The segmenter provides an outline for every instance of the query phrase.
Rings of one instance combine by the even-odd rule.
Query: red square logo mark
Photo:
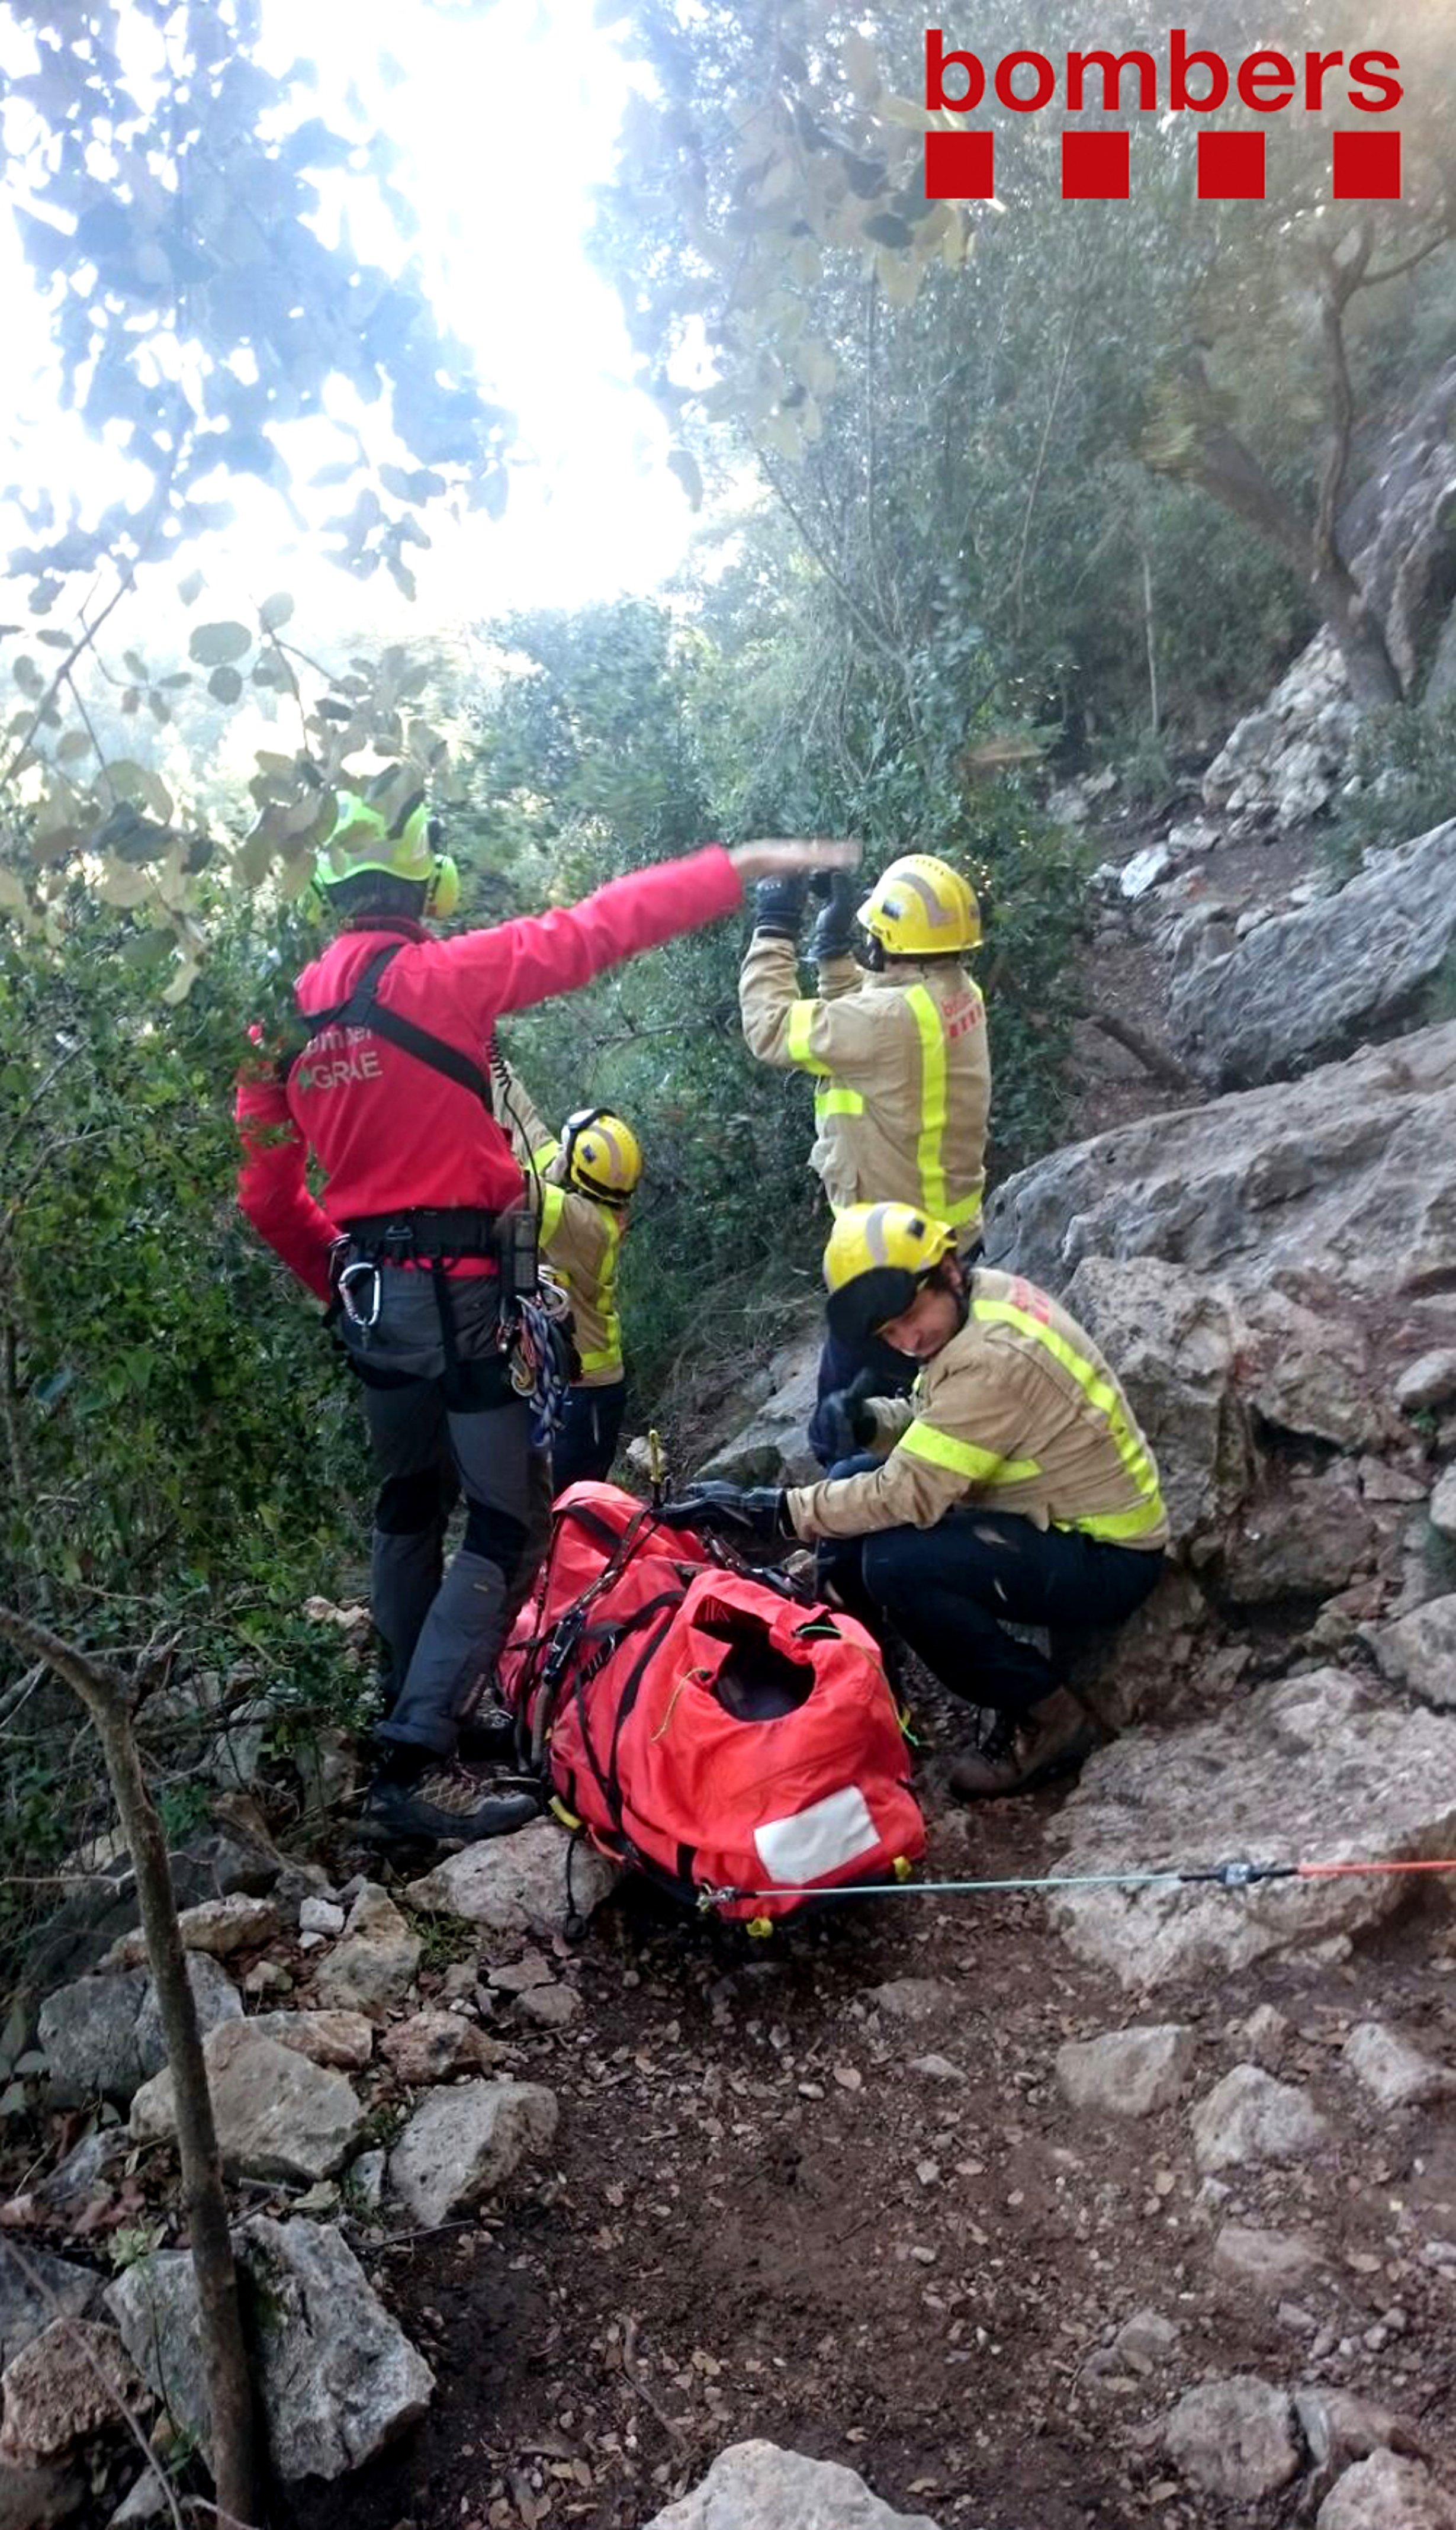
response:
[[[1259,132],[1204,132],[1198,135],[1198,193],[1200,200],[1264,199],[1266,192],[1266,136]]]
[[[1127,199],[1129,194],[1129,136],[1126,132],[1069,131],[1062,135],[1062,199]]]
[[[994,134],[990,131],[927,132],[925,157],[926,199],[933,200],[991,199],[994,194]]]
[[[1397,132],[1338,131],[1333,134],[1333,198],[1351,200],[1400,199],[1401,195],[1401,135]]]

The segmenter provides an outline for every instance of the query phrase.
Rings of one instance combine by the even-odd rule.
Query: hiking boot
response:
[[[514,1717],[493,1705],[471,1715],[459,1727],[458,1752],[459,1759],[467,1765],[509,1762],[514,1758],[516,1745]]]
[[[953,1765],[949,1778],[951,1790],[963,1800],[1002,1798],[1026,1792],[1060,1775],[1076,1771],[1099,1742],[1099,1733],[1083,1708],[1063,1689],[1056,1689],[1021,1717],[1001,1715],[979,1748]]]
[[[409,1783],[383,1777],[371,1788],[361,1826],[380,1840],[446,1842],[467,1843],[510,1833],[540,1815],[542,1804],[536,1793],[520,1790],[493,1793],[481,1779],[462,1766],[442,1767]]]

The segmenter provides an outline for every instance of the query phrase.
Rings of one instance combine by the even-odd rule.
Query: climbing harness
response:
[[[1456,1873],[1456,1856],[1433,1859],[1392,1860],[1350,1859],[1331,1862],[1262,1862],[1237,1857],[1212,1867],[939,1881],[904,1881],[838,1884],[820,1893],[821,1902],[838,1898],[1055,1893],[1087,1889],[1176,1889],[1206,1886],[1233,1892],[1271,1882],[1309,1882],[1346,1877]],[[699,1904],[709,1909],[723,1902],[781,1898],[793,1893],[782,1888],[767,1887],[758,1889],[717,1888],[701,1892]]]

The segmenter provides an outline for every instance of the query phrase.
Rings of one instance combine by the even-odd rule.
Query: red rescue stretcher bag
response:
[[[503,1690],[565,1810],[582,1823],[602,1851],[729,1919],[783,1917],[839,1883],[903,1879],[925,1850],[925,1826],[909,1786],[908,1749],[878,1648],[868,1630],[842,1612],[801,1601],[756,1576],[714,1562],[698,1537],[661,1524],[651,1510],[614,1486],[587,1481],[568,1488],[556,1505],[552,1547],[533,1600],[523,1609],[499,1666]]]

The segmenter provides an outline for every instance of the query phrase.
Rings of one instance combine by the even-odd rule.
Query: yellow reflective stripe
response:
[[[983,1190],[979,1188],[964,1200],[954,1204],[946,1204],[941,1216],[949,1227],[959,1229],[980,1217],[983,1206]]]
[[[843,1086],[825,1087],[815,1091],[815,1111],[817,1122],[836,1115],[858,1116],[865,1112],[865,1101],[863,1095],[857,1091]]]
[[[529,1152],[530,1166],[537,1170],[544,1170],[560,1155],[562,1144],[555,1138],[549,1138]]]
[[[948,1220],[946,1187],[943,1162],[943,1144],[947,1116],[946,1047],[941,1011],[927,987],[916,985],[904,996],[917,1023],[922,1055],[921,1115],[917,1150],[917,1166],[923,1206],[937,1219]]]
[[[601,1350],[580,1353],[583,1375],[606,1370],[620,1372],[623,1367],[620,1325],[615,1303],[616,1282],[622,1226],[614,1214],[602,1209],[602,1224],[607,1239],[598,1288],[598,1308],[604,1322],[605,1346]]]
[[[562,1223],[566,1189],[558,1184],[545,1184],[541,1190],[540,1238],[543,1247],[549,1246]]]
[[[1040,1463],[1033,1459],[1007,1460],[996,1453],[956,1439],[933,1425],[917,1417],[900,1437],[896,1446],[912,1455],[963,1476],[971,1483],[1003,1485],[1030,1480],[1041,1474]]]
[[[1166,1512],[1159,1492],[1155,1491],[1154,1495],[1134,1509],[1121,1513],[1094,1514],[1073,1521],[1054,1523],[1058,1528],[1072,1528],[1101,1542],[1114,1542],[1136,1538],[1147,1534],[1164,1521]]]
[[[977,1297],[972,1301],[972,1315],[978,1322],[1006,1324],[1047,1349],[1073,1378],[1091,1406],[1105,1418],[1109,1435],[1126,1473],[1147,1506],[1158,1503],[1158,1516],[1161,1516],[1157,1470],[1148,1450],[1129,1428],[1113,1386],[1052,1327],[1009,1302]],[[1090,1521],[1078,1520],[1075,1525],[1092,1533]]]
[[[790,1004],[787,1025],[786,1048],[791,1063],[818,1074],[828,1076],[830,1066],[813,1054],[809,1045],[815,1017],[819,1004],[811,999],[800,999]]]

